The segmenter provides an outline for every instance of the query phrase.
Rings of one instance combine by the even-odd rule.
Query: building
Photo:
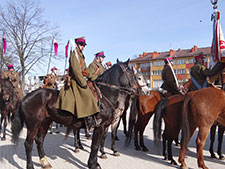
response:
[[[161,75],[164,64],[164,59],[167,57],[172,57],[174,65],[173,68],[179,83],[180,84],[182,84],[187,81],[190,77],[189,69],[193,66],[194,62],[194,55],[200,52],[203,52],[203,54],[206,58],[205,60],[207,67],[209,67],[209,63],[211,59],[211,49],[210,47],[198,48],[198,47],[194,45],[191,49],[182,49],[174,50],[170,49],[169,51],[161,52],[155,52],[157,51],[146,53],[140,54],[138,58],[133,59],[130,61],[130,65],[140,69],[142,73],[146,80],[150,83],[150,87],[154,88],[155,87],[160,87],[162,83]]]

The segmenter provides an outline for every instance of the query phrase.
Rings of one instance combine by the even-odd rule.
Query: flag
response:
[[[69,39],[65,47],[65,55],[67,59],[68,57],[68,51],[69,43]]]
[[[225,45],[224,36],[221,28],[220,21],[220,12],[216,10],[212,16],[213,22],[213,39],[212,43],[211,52],[213,56],[213,59],[217,61],[220,61],[225,62]]]
[[[54,46],[54,55],[57,56],[58,48],[58,44],[56,40],[54,38],[53,42]]]
[[[5,33],[4,32],[3,43],[3,51],[5,55],[6,53],[6,51],[7,45]]]

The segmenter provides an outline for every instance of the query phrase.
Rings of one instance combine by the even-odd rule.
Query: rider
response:
[[[88,87],[86,77],[89,79],[93,78],[89,72],[85,62],[85,57],[83,53],[83,51],[86,45],[86,41],[84,37],[80,37],[75,39],[76,47],[73,52],[72,51],[70,56],[69,63],[69,74],[71,78],[70,86],[68,88],[64,87],[61,88],[58,99],[57,98],[56,108],[63,110],[68,111],[77,116],[77,118],[85,118],[93,115],[96,126],[99,126],[102,120],[100,117],[99,113],[99,109],[96,101],[91,91]]]
[[[54,67],[51,69],[51,74],[47,74],[44,81],[44,88],[48,88],[57,90],[58,89],[56,81],[57,81],[58,77],[56,73],[57,69],[58,68]]]
[[[96,52],[95,57],[92,63],[90,64],[89,64],[88,68],[91,75],[92,73],[92,78],[90,79],[91,81],[95,80],[98,76],[104,73],[105,69],[102,64],[102,63],[104,60],[105,56],[103,51],[97,53]]]
[[[111,67],[112,65],[110,61],[108,62],[106,62],[105,65],[106,69],[112,68]]]
[[[15,66],[11,65],[6,66],[8,67],[8,71],[4,72],[3,76],[2,74],[2,79],[9,79],[12,83],[12,84],[14,87],[16,92],[20,99],[22,99],[24,95],[23,95],[22,91],[19,87],[19,73],[15,71],[14,72],[14,67]]]
[[[204,60],[205,58],[202,52],[201,52],[194,55],[195,59],[195,63],[193,67],[191,68],[190,72],[192,83],[191,89],[192,91],[207,87],[209,86],[209,84],[207,80],[207,77],[211,78],[212,77],[216,75],[221,72],[224,68],[225,67],[225,63],[219,62],[218,61],[212,69],[208,69],[204,64]]]
[[[171,95],[180,94],[180,90],[177,85],[176,82],[176,81],[171,68],[169,64],[173,65],[173,61],[172,57],[169,57],[164,60],[165,64],[163,69],[162,72],[162,80],[164,81],[162,85],[161,84],[161,88],[167,91],[167,94],[165,95]]]

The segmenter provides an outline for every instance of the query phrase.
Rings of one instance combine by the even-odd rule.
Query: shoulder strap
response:
[[[203,86],[200,85],[194,77],[190,74],[192,81],[197,88],[200,89],[207,87],[207,83],[208,85],[207,80],[204,81]]]

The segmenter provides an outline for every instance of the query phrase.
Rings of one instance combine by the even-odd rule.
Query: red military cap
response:
[[[10,69],[13,69],[14,67],[12,64],[7,66],[9,70]]]
[[[55,67],[54,66],[51,70],[51,71],[56,70],[58,69]]]
[[[102,51],[100,52],[99,52],[95,54],[97,56],[95,57],[100,57],[105,58],[104,52]]]
[[[204,58],[203,52],[202,52],[195,54],[194,57],[195,59]]]
[[[66,69],[65,70],[65,71],[69,71],[69,68],[68,68]]]
[[[107,66],[111,66],[112,65],[110,61],[106,63]]]
[[[78,37],[80,38],[75,38],[75,42],[80,44],[87,45],[86,42],[85,37]]]
[[[173,60],[172,57],[168,57],[163,60],[165,61],[172,61]]]

